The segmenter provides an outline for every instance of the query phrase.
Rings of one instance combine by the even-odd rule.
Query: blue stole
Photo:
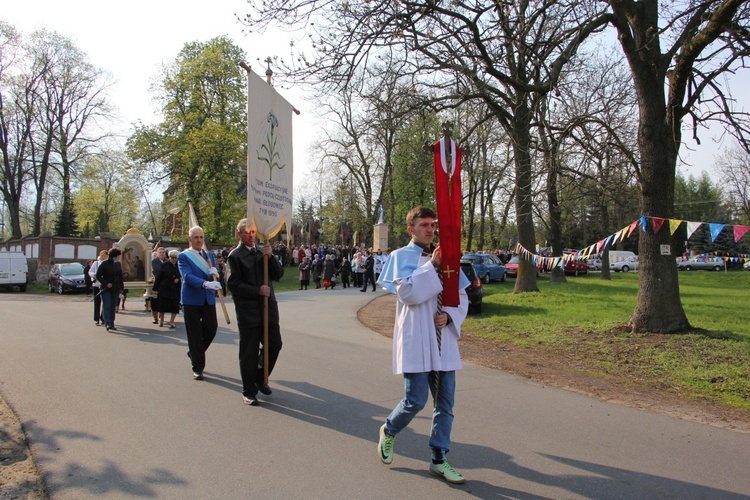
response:
[[[419,262],[423,249],[417,245],[412,241],[408,245],[397,250],[391,253],[385,263],[382,271],[379,277],[378,284],[391,293],[396,293],[396,288],[395,281],[407,278],[419,267]],[[465,289],[470,283],[462,271],[459,276],[459,290]]]
[[[182,252],[186,257],[208,276],[210,276],[210,266],[208,262],[201,256],[199,252],[188,248]]]

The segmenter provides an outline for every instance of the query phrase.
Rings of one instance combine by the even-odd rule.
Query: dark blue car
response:
[[[461,256],[461,260],[471,261],[479,276],[482,281],[487,284],[492,280],[504,282],[506,277],[506,268],[495,255],[487,254],[466,254]]]

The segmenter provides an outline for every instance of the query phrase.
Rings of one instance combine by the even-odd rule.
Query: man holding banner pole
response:
[[[292,194],[293,190],[293,154],[292,113],[300,114],[271,86],[271,58],[266,60],[269,66],[266,71],[267,80],[263,81],[247,64],[241,62],[240,66],[246,70],[248,79],[248,109],[247,116],[248,136],[247,193],[247,221],[245,225],[254,228],[259,238],[266,242],[279,233],[286,223],[288,238],[293,210]],[[270,359],[274,316],[279,313],[271,311],[275,304],[271,290],[268,296],[263,296],[263,384],[267,387],[269,370],[272,364]],[[262,254],[263,266],[263,287],[270,287],[269,277],[273,278],[274,271],[269,272],[273,258],[263,250]],[[230,264],[230,273],[234,275],[234,270]],[[250,398],[249,404],[257,404]]]
[[[279,311],[271,280],[278,281],[283,276],[284,271],[278,260],[272,257],[272,248],[267,240],[259,250],[256,246],[257,229],[245,219],[241,219],[237,226],[237,234],[241,243],[229,254],[228,261],[230,275],[227,286],[231,290],[234,301],[240,339],[239,344],[239,363],[243,386],[243,400],[247,405],[258,405],[257,392],[267,395],[273,393],[267,381],[277,361],[282,345],[279,323]],[[260,362],[259,348],[262,343],[263,362]]]

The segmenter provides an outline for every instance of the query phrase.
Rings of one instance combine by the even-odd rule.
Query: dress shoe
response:
[[[155,319],[151,322],[154,324],[157,324],[158,322],[159,321]]]
[[[194,370],[193,374],[193,378],[196,380],[203,380],[204,378],[202,372],[195,372]]]
[[[108,329],[111,331],[117,331],[117,328],[113,326]]]
[[[256,383],[256,385],[259,391],[260,392],[265,395],[270,395],[272,394],[272,390],[269,386],[268,384],[260,383]]]
[[[248,405],[255,406],[259,405],[258,399],[254,396],[247,396],[243,395],[243,402]]]

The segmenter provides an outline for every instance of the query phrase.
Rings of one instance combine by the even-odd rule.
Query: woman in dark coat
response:
[[[316,285],[316,289],[321,287],[321,281],[323,270],[323,260],[316,254],[312,263],[312,278]]]
[[[327,254],[325,258],[323,270],[323,276],[324,280],[323,283],[326,290],[329,288],[333,289],[335,286],[335,278],[336,270],[332,254]]]
[[[310,272],[311,266],[309,257],[303,256],[301,261],[299,265],[299,270],[300,290],[304,289],[305,291],[309,285],[310,281]]]
[[[351,264],[348,259],[344,257],[341,264],[340,269],[342,287],[346,288],[350,287],[350,277],[352,269],[351,268]]]
[[[160,270],[155,278],[153,289],[158,292],[156,303],[156,310],[158,311],[159,325],[164,327],[164,313],[171,313],[169,328],[175,329],[175,320],[176,316],[179,311],[181,283],[181,276],[178,268],[177,259],[179,252],[175,250],[169,251],[169,260],[163,263]]]

